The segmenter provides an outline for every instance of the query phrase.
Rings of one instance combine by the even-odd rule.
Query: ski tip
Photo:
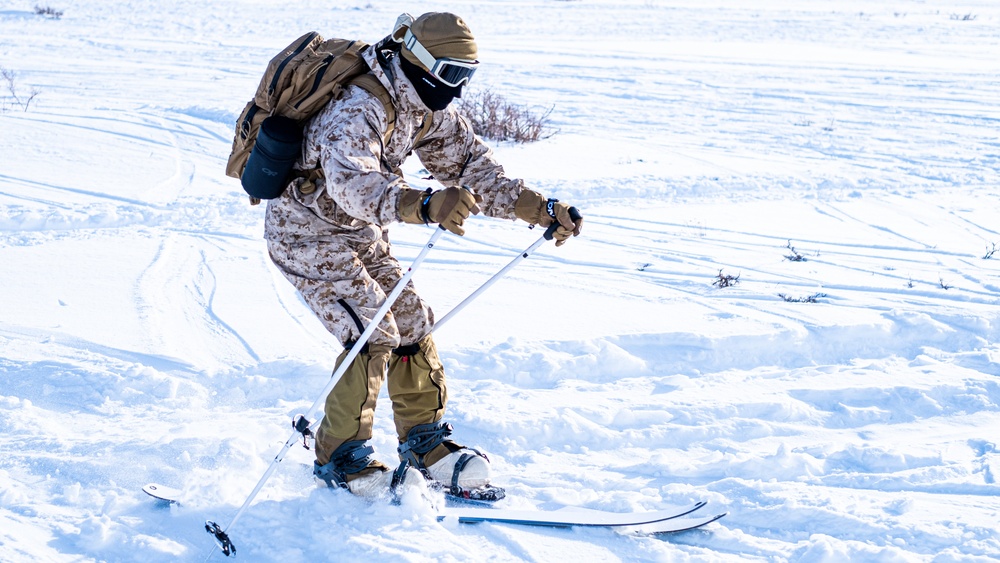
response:
[[[142,491],[152,496],[157,497],[159,493],[160,489],[160,485],[155,483],[151,483],[143,486]]]
[[[718,514],[713,517],[712,518],[709,522],[713,522],[718,520],[728,515],[728,512],[723,512],[725,513]]]
[[[677,509],[677,517],[688,516],[695,512],[699,511],[703,508],[709,504],[708,501],[700,500],[687,507],[684,511],[681,506],[676,507]]]
[[[695,517],[684,517],[631,527],[627,528],[627,532],[641,535],[654,536],[664,536],[699,529],[720,519],[726,516],[729,513],[722,513],[713,516]]]
[[[711,518],[706,522],[703,525],[715,522],[719,520],[728,515],[728,512],[723,512],[725,513],[718,514]]]
[[[150,483],[142,486],[142,491],[155,499],[168,503],[179,503],[180,491],[176,489],[155,483]]]
[[[671,530],[654,531],[653,534],[665,534],[689,531],[692,530],[699,529],[707,525],[715,522],[726,516],[729,513],[722,513],[717,515],[700,519],[696,519],[689,526],[681,527]]]

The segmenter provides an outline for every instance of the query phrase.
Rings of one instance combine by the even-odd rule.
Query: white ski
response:
[[[183,492],[179,489],[169,487],[154,483],[150,483],[142,487],[142,491],[154,498],[171,503],[179,503]]]
[[[692,505],[645,512],[631,512],[619,513],[588,509],[564,508],[556,511],[516,510],[500,508],[450,507],[439,508],[438,521],[453,519],[461,523],[475,523],[486,522],[551,527],[604,527],[637,526],[665,522],[680,518],[694,512],[704,506],[706,502],[699,502]],[[690,528],[693,523],[704,519],[688,519],[686,523],[676,527],[678,531]],[[663,532],[671,526],[663,526]]]
[[[723,518],[724,514],[696,517],[688,516],[705,506],[706,502],[698,502],[688,506],[668,508],[654,511],[621,513],[582,508],[568,507],[556,511],[516,510],[492,507],[445,507],[439,509],[437,519],[441,521],[456,520],[460,523],[480,523],[485,522],[550,527],[636,527],[631,532],[650,534],[674,532],[696,528]],[[159,500],[171,503],[179,503],[184,491],[155,483],[151,483],[141,488],[145,493]]]

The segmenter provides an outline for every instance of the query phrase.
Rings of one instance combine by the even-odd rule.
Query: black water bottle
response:
[[[301,154],[303,138],[302,128],[295,120],[282,116],[271,116],[262,121],[255,145],[249,157],[241,179],[244,189],[251,196],[261,200],[278,198],[284,190],[293,165]]]

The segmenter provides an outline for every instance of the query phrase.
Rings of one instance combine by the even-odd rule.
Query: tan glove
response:
[[[482,196],[477,195],[464,188],[452,187],[433,192],[430,190],[422,191],[406,188],[401,195],[398,204],[398,213],[402,222],[417,224],[439,223],[443,227],[459,236],[464,235],[463,221],[471,214],[478,214],[482,211],[477,204],[483,201]]]
[[[583,218],[571,206],[554,199],[547,199],[537,192],[524,188],[515,203],[515,215],[530,224],[548,227],[555,221],[560,224],[553,234],[557,246],[562,246],[570,236],[578,236],[582,229]]]

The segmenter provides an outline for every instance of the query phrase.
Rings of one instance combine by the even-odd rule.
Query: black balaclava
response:
[[[432,111],[439,111],[444,109],[456,98],[461,98],[463,83],[456,87],[449,86],[441,82],[418,65],[412,63],[405,57],[399,57],[401,67],[405,75],[413,85],[424,105]]]

